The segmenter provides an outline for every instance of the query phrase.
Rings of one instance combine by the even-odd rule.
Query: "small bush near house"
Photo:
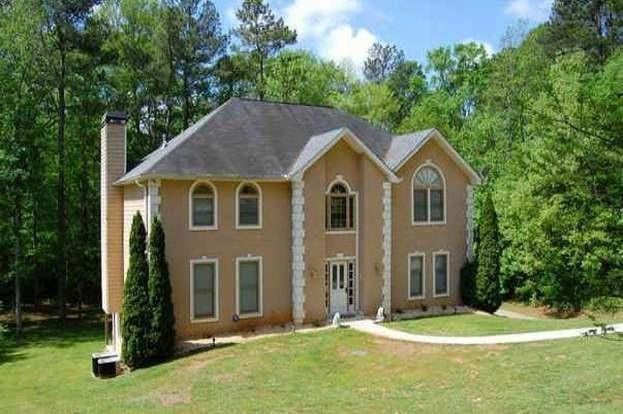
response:
[[[478,254],[478,266],[476,276],[476,307],[485,311],[492,313],[496,311],[501,305],[500,278],[499,279],[500,261],[499,234],[497,217],[492,198],[490,193],[487,193],[481,213],[480,222]]]
[[[162,225],[159,219],[155,217],[152,223],[149,238],[149,276],[148,287],[150,307],[152,317],[151,326],[152,333],[151,338],[153,349],[153,356],[157,359],[163,359],[172,355],[174,350],[175,342],[174,317],[173,304],[171,300],[171,288],[168,265],[165,255],[165,237]]]
[[[137,212],[133,219],[129,243],[130,256],[128,269],[123,290],[122,323],[122,334],[123,338],[122,349],[122,356],[126,364],[131,368],[143,366],[148,362],[151,356],[151,345],[149,340],[151,332],[151,315],[149,311],[148,282],[148,265],[146,253],[146,232],[141,215]]]

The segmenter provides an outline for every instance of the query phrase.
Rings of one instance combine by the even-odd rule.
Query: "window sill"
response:
[[[189,231],[211,231],[218,230],[218,227],[216,226],[190,226],[189,229]]]
[[[443,293],[441,294],[433,294],[433,297],[436,298],[448,298],[450,297],[449,293]]]
[[[356,230],[326,230],[325,234],[332,235],[332,234],[336,235],[345,234],[355,234],[356,232]]]
[[[238,315],[239,319],[247,319],[256,318],[260,318],[264,315],[260,312],[256,312],[258,313],[254,313],[240,314]]]
[[[190,322],[191,324],[210,323],[214,323],[219,321],[218,315],[217,317],[209,318],[191,318]]]
[[[412,301],[417,300],[422,300],[427,298],[423,295],[421,296],[410,296],[409,295],[408,300]]]
[[[446,225],[446,221],[425,222],[416,222],[412,221],[412,226],[437,226]]]
[[[259,225],[237,225],[236,228],[236,230],[261,230],[263,226]]]

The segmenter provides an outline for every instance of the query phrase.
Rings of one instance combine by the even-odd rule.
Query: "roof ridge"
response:
[[[263,100],[246,97],[233,97],[229,100],[233,100],[237,99],[249,102],[269,104],[287,105],[298,106],[302,106],[320,108],[326,108],[340,110],[334,106],[328,105],[312,104],[296,102],[292,102],[272,100]]]
[[[424,132],[429,133],[436,129],[437,128],[432,127],[430,128],[429,128],[418,130],[413,131],[401,134],[398,134],[392,135],[392,138],[399,138],[411,136],[415,134],[426,133]]]

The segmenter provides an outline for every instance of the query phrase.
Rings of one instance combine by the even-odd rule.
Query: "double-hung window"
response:
[[[240,318],[251,317],[258,317],[262,316],[262,262],[261,257],[245,257],[237,259],[236,266],[236,282],[237,313]]]
[[[218,320],[218,261],[215,259],[199,259],[191,261],[191,277],[190,281],[191,299],[191,321],[195,322],[210,321]]]
[[[408,267],[409,273],[408,278],[409,299],[421,299],[425,297],[424,291],[425,287],[424,279],[425,277],[425,257],[424,253],[413,253],[408,256]]]
[[[332,185],[327,195],[326,204],[326,228],[330,231],[346,231],[354,229],[355,211],[355,195],[351,194],[345,184],[339,182]]]
[[[261,203],[261,193],[258,185],[250,183],[242,183],[239,187],[237,193],[237,228],[244,229],[256,229],[261,228],[262,223],[261,218],[261,212],[262,208]]]
[[[217,206],[217,200],[216,191],[213,185],[207,182],[198,182],[191,187],[190,194],[190,218],[189,216],[191,230],[205,230],[216,229],[217,225],[216,214]]]
[[[449,296],[449,252],[434,252],[433,255],[434,277],[434,296]]]
[[[440,173],[435,167],[427,165],[418,169],[413,178],[412,193],[412,224],[439,224],[445,222],[445,187],[443,178]]]

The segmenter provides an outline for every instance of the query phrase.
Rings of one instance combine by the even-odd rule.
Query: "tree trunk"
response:
[[[68,268],[66,250],[66,204],[65,171],[65,124],[66,120],[65,115],[66,108],[65,97],[66,65],[66,57],[62,35],[59,35],[60,55],[60,70],[57,87],[58,97],[58,128],[57,143],[58,161],[57,222],[58,252],[58,307],[60,322],[64,327],[66,315],[66,294],[67,272]]]
[[[261,53],[258,53],[259,57],[259,83],[258,92],[259,98],[262,102],[264,99],[265,94],[264,91],[264,61],[263,57]]]
[[[20,233],[21,225],[21,204],[18,198],[15,205],[14,227],[15,241],[15,260],[14,264],[15,278],[15,301],[14,306],[16,329],[16,336],[19,340],[22,328],[21,295],[21,254],[22,256],[21,247],[21,237]]]

